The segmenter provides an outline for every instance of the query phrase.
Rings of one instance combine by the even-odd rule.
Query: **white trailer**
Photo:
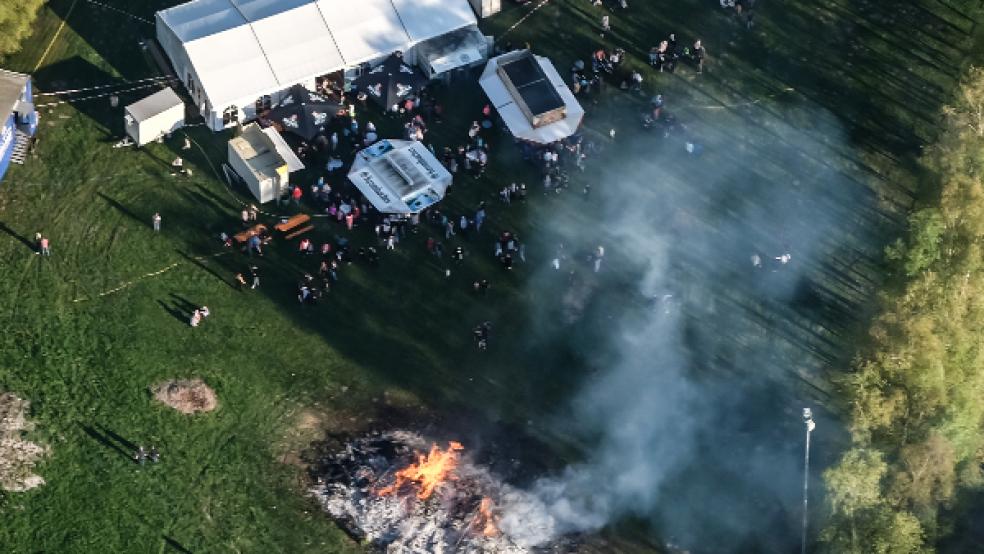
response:
[[[500,12],[501,10],[501,0],[469,0],[478,17],[485,18]]]
[[[139,147],[175,131],[185,125],[185,105],[179,96],[170,88],[166,88],[134,103],[125,107],[125,120],[126,132]]]

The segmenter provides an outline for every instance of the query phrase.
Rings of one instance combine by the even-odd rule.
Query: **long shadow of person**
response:
[[[163,300],[158,300],[157,303],[167,312],[172,316],[183,323],[187,323],[190,317],[184,310],[177,306],[170,306],[166,304]]]
[[[231,288],[235,289],[235,285],[221,275],[193,256],[184,252],[179,252],[185,259],[194,265],[202,269],[227,285]]]
[[[111,206],[134,221],[143,225],[147,225],[149,220],[146,220],[135,213],[118,201],[110,197],[103,193],[100,192],[96,194]]]
[[[175,550],[183,554],[194,554],[189,550],[172,538],[166,535],[161,535],[166,544]]]
[[[127,448],[136,450],[137,445],[131,442],[103,425],[99,424],[98,428],[106,435],[117,441],[118,443]]]
[[[176,307],[183,310],[184,316],[189,317],[195,310],[200,308],[201,304],[192,302],[186,298],[175,293],[169,293],[174,302]]]
[[[113,449],[122,456],[128,459],[133,459],[133,452],[137,451],[138,446],[103,425],[98,424],[94,427],[88,425],[80,424],[85,433],[103,445]]]
[[[21,242],[25,246],[33,251],[35,251],[38,247],[34,242],[12,230],[12,229],[3,222],[0,222],[0,230]]]
[[[120,445],[115,442],[108,436],[101,433],[92,427],[81,423],[80,426],[86,434],[104,446],[110,448],[120,454],[123,458],[131,459],[132,454],[123,449]]]

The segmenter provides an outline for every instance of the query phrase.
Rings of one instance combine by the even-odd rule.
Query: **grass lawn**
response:
[[[38,470],[48,484],[27,493],[0,493],[0,544],[5,552],[359,552],[303,493],[306,482],[297,453],[322,433],[364,428],[390,403],[408,412],[467,422],[473,443],[490,430],[516,429],[547,447],[536,456],[553,468],[580,457],[594,445],[575,423],[558,421],[584,382],[605,368],[604,322],[640,311],[635,287],[646,265],[619,233],[618,217],[641,207],[651,211],[653,226],[694,249],[671,262],[677,295],[687,307],[694,367],[735,386],[728,444],[700,444],[711,463],[666,485],[665,497],[681,499],[686,517],[706,524],[706,544],[748,551],[787,550],[798,538],[796,464],[780,472],[773,488],[762,491],[741,473],[798,461],[801,405],[816,405],[826,427],[816,438],[815,476],[834,459],[844,440],[831,378],[847,368],[882,275],[881,248],[898,234],[907,209],[935,192],[915,159],[934,134],[938,108],[979,49],[979,2],[919,0],[900,6],[869,0],[759,2],[756,27],[748,32],[713,1],[633,2],[629,11],[612,13],[613,33],[602,41],[596,27],[602,11],[585,0],[553,0],[501,38],[551,57],[561,72],[600,44],[625,47],[631,66],[643,67],[647,49],[672,30],[686,43],[699,35],[711,52],[707,73],[658,74],[645,67],[645,95],[634,95],[609,87],[588,109],[585,134],[605,149],[567,193],[543,197],[534,171],[504,136],[494,136],[490,170],[480,179],[460,179],[443,205],[454,216],[472,210],[481,198],[491,202],[489,230],[462,243],[471,254],[449,279],[423,248],[428,227],[383,257],[380,267],[344,266],[338,288],[315,309],[299,308],[293,294],[297,276],[318,266],[281,243],[259,262],[263,283],[260,291],[239,292],[229,284],[249,261],[217,244],[217,232],[236,229],[242,191],[230,191],[213,170],[224,159],[226,135],[188,129],[197,146],[185,159],[195,176],[177,180],[167,174],[181,138],[135,151],[110,148],[122,130],[122,113],[103,98],[42,108],[38,156],[9,172],[0,188],[0,388],[31,400],[37,438],[53,450]],[[138,41],[152,36],[154,26],[88,2],[50,0],[23,50],[3,65],[34,74],[38,90],[50,91],[136,80],[156,75]],[[576,251],[607,243],[611,264],[572,317],[566,293],[551,280],[547,263],[560,240]],[[221,407],[213,413],[186,417],[153,402],[147,388],[164,379],[200,376],[217,391]],[[427,138],[437,147],[458,144],[485,100],[476,84],[462,83],[440,92],[449,115]],[[790,240],[801,267],[794,282],[773,283],[769,293],[738,270],[751,248],[777,249]],[[670,111],[706,148],[702,158],[686,157],[680,144],[639,129],[637,118],[647,97],[664,93]],[[487,253],[498,229],[512,229],[529,242],[530,264],[506,275]],[[645,549],[660,541],[644,538],[676,523],[663,513],[642,533],[637,520],[616,523],[606,534],[618,550]],[[113,433],[133,443],[160,445],[164,463],[140,467],[104,439]],[[524,179],[535,193],[527,204],[504,207],[493,198],[497,188]],[[208,304],[214,315],[197,330],[172,313],[184,303]],[[488,353],[476,353],[469,330],[483,319],[496,322],[495,342]],[[482,26],[497,38],[530,10],[511,5]],[[171,1],[105,2],[145,20]],[[727,540],[758,513],[773,526],[736,544]],[[51,236],[53,256],[42,259],[25,244],[37,230]],[[490,297],[476,298],[468,285],[479,276],[493,280]],[[734,510],[734,518],[711,513],[703,501],[714,496]],[[320,220],[314,235],[323,241],[346,231]],[[757,467],[725,463],[722,450],[740,453]],[[164,232],[155,236],[148,223],[155,210],[163,215]],[[356,244],[370,244],[371,231],[357,228],[350,236]],[[143,89],[120,94],[124,105],[150,92]],[[587,181],[594,185],[588,201],[577,193]]]

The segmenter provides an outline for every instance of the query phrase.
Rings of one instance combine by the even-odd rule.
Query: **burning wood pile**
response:
[[[404,430],[359,437],[347,443],[344,449],[322,460],[318,485],[312,491],[326,510],[353,538],[371,545],[380,551],[396,553],[514,553],[558,551],[559,544],[547,545],[553,535],[552,519],[546,516],[544,505],[532,496],[505,483],[474,462],[460,443],[432,444],[419,435]]]

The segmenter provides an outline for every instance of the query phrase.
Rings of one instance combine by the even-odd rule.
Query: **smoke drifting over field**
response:
[[[570,257],[559,272],[547,266],[535,280],[543,296],[553,295],[564,308],[562,324],[553,312],[541,314],[542,327],[594,338],[580,350],[597,372],[583,383],[568,412],[557,414],[556,430],[577,437],[588,453],[583,461],[537,482],[533,489],[542,506],[514,506],[503,516],[502,529],[516,535],[526,528],[530,544],[557,533],[598,529],[624,516],[640,516],[653,523],[664,539],[699,551],[786,550],[795,539],[799,516],[802,434],[800,408],[812,404],[807,380],[821,380],[823,368],[840,354],[830,330],[850,312],[851,303],[826,287],[844,273],[871,233],[862,214],[871,201],[865,189],[839,170],[844,138],[832,118],[809,114],[808,130],[785,122],[805,114],[789,114],[785,120],[762,111],[694,139],[704,144],[703,156],[688,156],[681,136],[652,137],[632,145],[608,146],[609,153],[594,160],[599,175],[580,218],[551,221],[553,235]],[[596,274],[577,252],[590,252],[600,243],[607,249],[602,271]],[[790,253],[789,264],[775,259]],[[571,285],[567,272],[576,271]]]

